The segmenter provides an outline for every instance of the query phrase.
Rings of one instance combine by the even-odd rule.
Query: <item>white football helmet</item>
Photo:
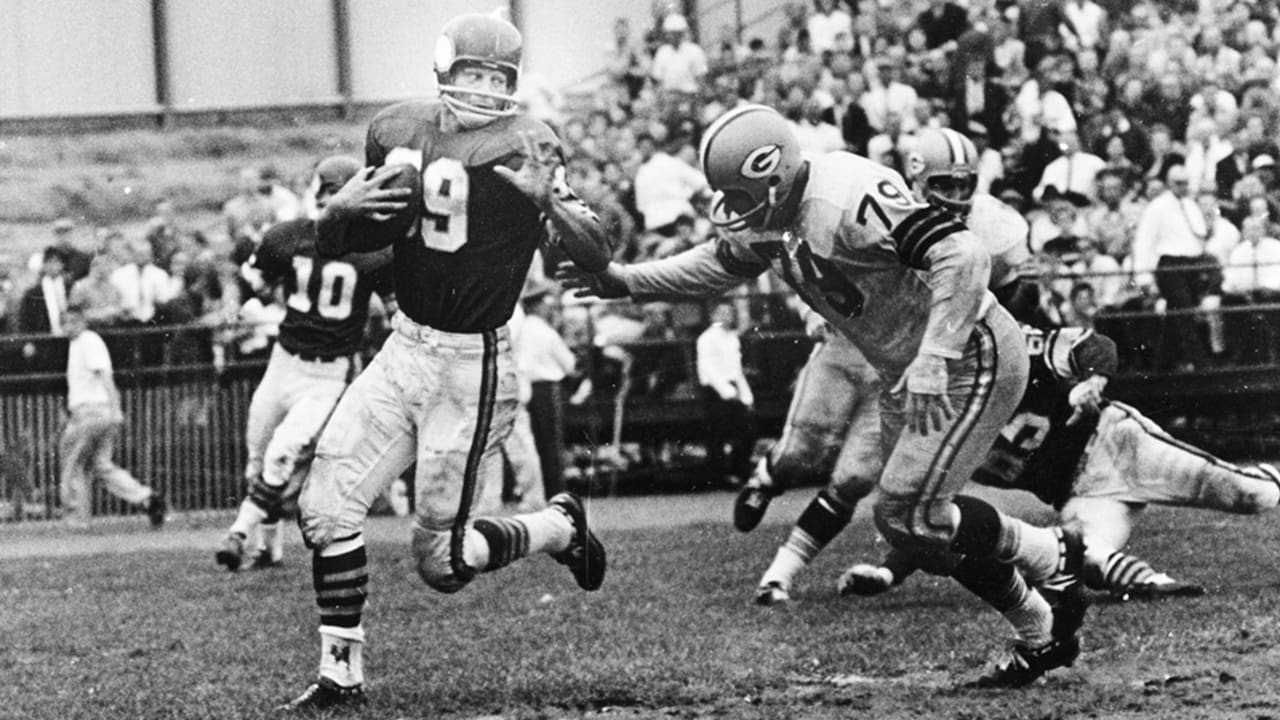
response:
[[[514,95],[519,78],[522,53],[522,36],[516,27],[502,18],[487,14],[463,14],[452,19],[442,28],[435,50],[434,66],[441,100],[449,107],[466,127],[477,127],[497,118],[514,114],[519,108]],[[495,93],[478,89],[461,88],[451,83],[455,68],[474,65],[503,71],[508,77],[507,93]],[[468,101],[467,96],[479,96],[497,100],[497,108],[492,108]]]
[[[930,129],[921,132],[912,151],[908,155],[905,173],[917,198],[932,205],[963,214],[968,214],[977,184],[978,160],[976,147],[970,139],[950,128]]]
[[[731,231],[766,227],[778,205],[788,196],[803,165],[799,142],[786,120],[774,109],[761,105],[745,105],[727,112],[711,124],[704,133],[699,154],[702,171],[715,192],[710,203],[710,222]]]

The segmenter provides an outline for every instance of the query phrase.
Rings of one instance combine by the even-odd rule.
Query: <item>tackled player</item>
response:
[[[500,482],[502,444],[511,429],[518,405],[517,380],[507,326],[535,252],[542,242],[558,242],[569,257],[590,273],[604,270],[612,253],[600,221],[566,184],[558,137],[544,124],[521,113],[512,95],[519,80],[522,38],[515,26],[497,16],[468,14],[455,17],[443,27],[434,55],[440,99],[399,103],[379,112],[367,130],[365,167],[333,198],[320,217],[318,248],[327,257],[392,245],[398,311],[393,332],[369,366],[348,388],[318,441],[316,457],[298,498],[303,538],[313,550],[313,581],[320,613],[321,659],[318,680],[280,710],[305,712],[363,702],[363,619],[368,573],[362,528],[371,502],[416,459],[416,511],[411,543],[419,575],[431,588],[452,594],[480,573],[495,570],[533,552],[546,553],[569,567],[581,588],[598,590],[605,575],[605,549],[589,529],[583,502],[567,492],[554,496],[545,510],[501,518],[472,517],[487,482]],[[421,197],[404,187],[382,186],[406,162],[421,170]],[[408,231],[396,220],[411,212]]]

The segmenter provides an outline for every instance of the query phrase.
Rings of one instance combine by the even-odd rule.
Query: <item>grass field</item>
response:
[[[835,596],[833,579],[848,562],[872,553],[872,529],[862,516],[803,577],[790,607],[761,609],[749,602],[756,579],[811,491],[790,493],[756,533],[741,536],[727,522],[731,493],[597,499],[592,510],[612,560],[601,592],[581,593],[563,568],[540,556],[479,579],[457,596],[431,593],[415,577],[405,542],[405,519],[379,520],[381,532],[370,532],[371,600],[366,613],[370,706],[356,718],[851,718],[1280,718],[1280,614],[1276,613],[1280,528],[1273,517],[1237,518],[1204,512],[1153,510],[1141,520],[1132,548],[1174,574],[1204,582],[1211,592],[1203,598],[1144,604],[1100,601],[1090,610],[1081,661],[1028,689],[998,692],[963,689],[1005,646],[1003,623],[948,581],[920,576],[881,598],[854,601]],[[180,522],[160,533],[46,535],[1,563],[0,717],[28,719],[117,718],[256,718],[301,689],[313,673],[318,647],[307,557],[295,542],[284,569],[227,575],[214,566],[210,553],[220,522],[186,532]]]

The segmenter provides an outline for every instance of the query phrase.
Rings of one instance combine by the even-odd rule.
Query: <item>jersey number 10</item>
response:
[[[311,257],[294,256],[292,260],[295,274],[295,286],[287,301],[288,307],[305,314],[315,308],[321,317],[333,320],[343,320],[351,315],[358,273],[355,267],[345,262],[332,260],[323,262],[320,269],[320,280],[314,290],[311,283],[315,262]]]

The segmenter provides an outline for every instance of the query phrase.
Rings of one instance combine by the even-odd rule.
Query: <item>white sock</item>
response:
[[[512,519],[523,523],[527,529],[529,538],[529,554],[540,552],[553,553],[567,549],[575,533],[572,522],[566,514],[555,507],[548,507],[538,512],[514,515]]]
[[[350,687],[362,684],[364,680],[363,673],[362,652],[365,636],[362,626],[351,628],[328,626],[321,625],[319,629],[321,640],[321,658],[319,674],[343,687]]]
[[[1042,647],[1052,641],[1052,610],[1041,594],[1029,587],[1022,603],[1002,613],[1013,627],[1019,640],[1032,648]]]
[[[238,534],[251,539],[251,533],[266,517],[266,512],[256,504],[246,498],[240,505],[237,516],[230,528],[230,532]]]
[[[262,523],[259,527],[261,535],[261,545],[260,549],[268,551],[270,558],[277,561],[282,558],[283,546],[283,534],[280,521],[273,523]]]
[[[1011,532],[1011,542],[999,552],[998,559],[1012,563],[1023,575],[1029,584],[1038,585],[1052,576],[1058,570],[1059,554],[1059,537],[1055,528],[1045,528],[1031,525],[1015,519],[1007,518]]]
[[[761,578],[760,586],[764,586],[772,582],[777,582],[785,589],[790,589],[795,576],[807,565],[806,561],[797,553],[787,545],[783,545],[778,550],[772,563]]]

